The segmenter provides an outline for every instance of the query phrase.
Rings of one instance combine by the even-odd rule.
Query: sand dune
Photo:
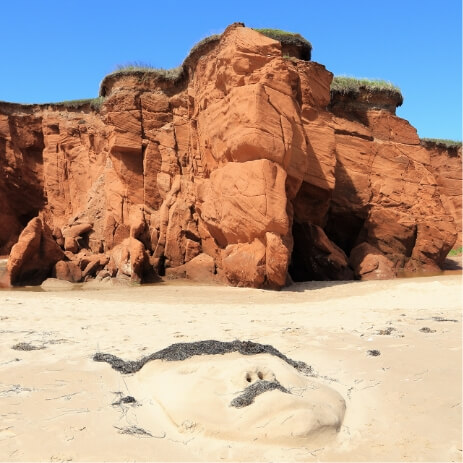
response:
[[[299,284],[280,292],[196,285],[172,284],[132,288],[38,292],[0,290],[0,461],[161,461],[261,460],[310,461],[462,461],[461,390],[461,276],[447,276],[372,282],[320,283]],[[266,353],[247,356],[234,351],[221,355],[194,356],[182,361],[154,360],[143,365],[138,372],[126,375],[92,359],[97,352],[109,353],[126,360],[138,360],[175,343],[191,343],[211,339],[229,343],[238,340],[270,345],[295,362],[304,362],[313,368],[313,376],[302,373],[280,358]],[[277,388],[258,394],[250,405],[236,408],[230,404],[254,383],[279,383],[286,392]]]

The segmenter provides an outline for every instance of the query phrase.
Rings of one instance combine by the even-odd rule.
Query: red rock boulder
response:
[[[185,278],[194,281],[207,283],[218,282],[214,260],[212,257],[204,253],[202,253],[186,263],[178,267],[166,270],[166,277],[174,279],[177,278]]]
[[[376,248],[365,242],[355,247],[351,252],[349,259],[349,263],[354,272],[355,277],[361,280],[395,279],[396,274],[393,262],[390,260]]]
[[[64,258],[64,254],[53,238],[49,228],[40,218],[36,217],[29,222],[20,235],[18,241],[13,247],[10,253],[7,265],[8,274],[12,285],[21,284],[39,284],[50,275],[54,265]]]
[[[82,271],[76,263],[72,261],[60,260],[55,264],[53,272],[53,276],[57,279],[67,281],[74,283],[80,282],[82,279]]]
[[[148,264],[148,260],[144,246],[141,242],[134,238],[128,238],[112,249],[109,265],[110,273],[119,278],[127,278],[136,283],[142,282],[145,271],[145,268]]]

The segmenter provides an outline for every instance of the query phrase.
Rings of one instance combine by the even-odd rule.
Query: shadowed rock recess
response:
[[[311,56],[238,23],[195,47],[177,71],[118,71],[103,79],[100,99],[56,104],[28,105],[0,103],[0,255],[8,255],[8,284],[39,283],[49,276],[74,282],[115,278],[138,282],[156,281],[159,277],[182,278],[247,287],[280,288],[290,281],[391,278],[400,270],[438,271],[457,239],[461,239],[461,147],[451,152],[439,145],[421,144],[414,127],[394,114],[401,101],[397,94],[363,89],[351,94],[329,93],[333,75],[322,65],[308,60]]]

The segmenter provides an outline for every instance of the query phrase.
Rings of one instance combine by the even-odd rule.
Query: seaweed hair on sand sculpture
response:
[[[291,359],[272,346],[246,341],[225,342],[214,340],[207,340],[188,343],[177,343],[136,361],[126,361],[109,353],[96,353],[93,360],[108,363],[115,370],[127,376],[124,381],[138,405],[136,413],[144,410],[138,421],[145,419],[142,427],[148,430],[155,425],[159,405],[170,421],[182,432],[199,432],[212,438],[255,440],[278,443],[286,442],[290,443],[297,439],[320,443],[334,439],[341,426],[345,411],[345,401],[337,391],[318,382],[312,368],[304,362]]]
[[[226,342],[214,340],[205,340],[188,343],[175,343],[162,350],[156,352],[137,361],[125,361],[114,355],[105,353],[96,353],[92,359],[97,362],[105,362],[110,364],[112,368],[124,374],[128,374],[137,372],[147,363],[154,360],[177,361],[185,360],[193,356],[208,355],[221,355],[233,352],[238,352],[244,355],[255,355],[265,353],[278,357],[299,371],[305,374],[312,374],[312,368],[302,361],[295,361],[287,357],[271,345],[265,345],[248,341],[243,341],[235,340],[231,342]]]

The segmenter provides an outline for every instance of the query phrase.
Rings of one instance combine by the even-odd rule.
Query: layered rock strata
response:
[[[240,24],[233,24],[217,39],[193,51],[174,80],[155,73],[120,73],[105,77],[100,90],[105,97],[99,111],[86,104],[74,109],[58,105],[30,105],[0,104],[0,255],[11,253],[8,264],[11,284],[21,284],[53,276],[71,281],[117,277],[137,282],[156,280],[159,276],[182,277],[241,286],[279,288],[292,280],[392,277],[399,270],[438,270],[461,231],[461,149],[454,154],[421,144],[414,127],[394,114],[397,103],[392,97],[365,92],[354,97],[330,95],[331,73],[320,64],[282,55],[282,44]]]

